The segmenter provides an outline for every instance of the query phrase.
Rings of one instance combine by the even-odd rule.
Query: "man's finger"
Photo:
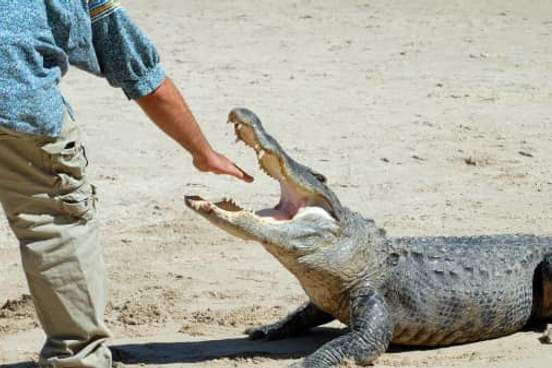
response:
[[[253,182],[254,180],[254,178],[250,175],[247,173],[237,165],[234,163],[232,163],[234,167],[238,170],[240,174],[237,177],[249,183]]]

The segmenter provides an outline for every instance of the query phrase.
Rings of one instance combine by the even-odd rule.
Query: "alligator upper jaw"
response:
[[[242,141],[255,151],[260,168],[265,174],[279,182],[281,190],[280,202],[273,208],[267,208],[255,212],[242,208],[234,199],[226,199],[216,202],[211,202],[197,196],[186,197],[186,203],[188,207],[205,216],[238,216],[242,214],[254,215],[258,218],[267,221],[275,221],[279,222],[291,220],[304,209],[311,207],[316,207],[325,210],[332,217],[336,217],[333,211],[333,205],[320,188],[328,189],[322,184],[323,176],[314,173],[309,169],[297,163],[289,157],[274,138],[268,134],[255,114],[245,109],[233,109],[229,115],[228,122],[232,124],[238,141]]]

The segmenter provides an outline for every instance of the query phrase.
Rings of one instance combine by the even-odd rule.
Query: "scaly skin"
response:
[[[531,321],[552,321],[552,236],[506,235],[463,237],[434,237],[390,238],[371,220],[342,206],[336,196],[328,187],[324,177],[289,157],[274,138],[267,134],[257,117],[249,110],[239,109],[231,112],[229,120],[234,124],[238,138],[256,150],[262,170],[278,181],[282,188],[282,197],[275,209],[253,213],[228,200],[213,204],[198,197],[188,197],[186,202],[189,207],[222,229],[244,239],[258,241],[290,271],[294,274],[309,297],[310,301],[282,320],[270,325],[246,330],[251,339],[279,339],[292,336],[335,319],[347,324],[350,330],[291,367],[331,368],[350,360],[362,365],[370,364],[385,351],[390,343],[418,346],[444,346],[498,337],[513,333]],[[550,327],[541,341],[550,342],[552,332]],[[266,219],[267,213],[277,219]]]
[[[537,269],[545,260],[545,255],[552,255],[552,237],[539,237],[528,235],[499,235],[501,236],[415,238],[397,239],[392,242],[391,252],[396,258],[396,266],[392,267],[385,283],[380,287],[396,320],[393,341],[400,344],[432,346],[448,345],[503,336],[521,329],[532,318],[552,317],[552,309],[544,310],[537,301],[542,301],[541,291],[534,292],[533,278],[538,277]]]

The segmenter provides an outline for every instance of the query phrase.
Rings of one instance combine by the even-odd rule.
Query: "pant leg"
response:
[[[45,367],[70,367],[111,368],[111,355],[104,343],[109,334],[103,320],[106,298],[106,274],[95,216],[95,206],[96,198],[94,188],[87,180],[86,173],[87,160],[80,140],[78,127],[71,121],[67,121],[64,131],[59,138],[40,138],[20,134],[0,128],[0,199],[10,225],[19,241],[24,270],[39,320],[48,338],[40,354],[40,366]]]

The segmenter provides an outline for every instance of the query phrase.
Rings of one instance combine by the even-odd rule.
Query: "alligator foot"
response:
[[[254,340],[262,339],[273,340],[283,339],[287,335],[283,329],[279,326],[279,322],[274,324],[269,324],[256,327],[248,328],[243,332],[248,335],[249,339]]]
[[[253,340],[261,339],[274,340],[296,335],[306,331],[311,328],[324,324],[333,320],[335,318],[327,313],[321,310],[315,305],[309,302],[304,304],[295,311],[276,323],[246,329],[245,333]]]
[[[294,368],[333,368],[350,361],[363,366],[371,364],[380,355],[385,351],[391,339],[393,331],[391,319],[382,296],[369,289],[364,289],[356,292],[351,299],[351,322],[349,332],[325,344],[315,352],[304,359],[291,365]]]

